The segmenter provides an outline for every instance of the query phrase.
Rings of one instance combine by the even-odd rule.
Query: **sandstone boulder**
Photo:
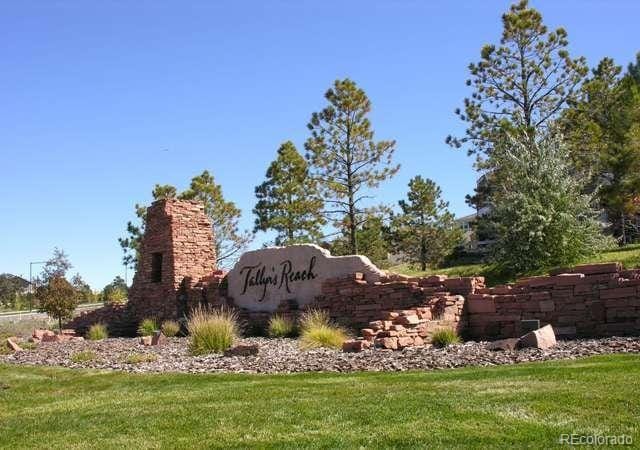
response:
[[[13,340],[16,338],[7,338],[6,341],[8,348],[15,352],[23,351],[22,350],[22,348]]]
[[[162,332],[163,331],[156,331],[152,337],[151,345],[163,345],[167,342],[167,338],[166,337]]]
[[[360,352],[371,347],[371,341],[362,339],[357,339],[355,340],[348,340],[343,343],[342,350],[345,352]]]
[[[554,331],[551,325],[547,325],[536,330],[530,332],[521,337],[518,343],[518,347],[523,348],[529,347],[541,349],[546,349],[554,347],[557,343]]]

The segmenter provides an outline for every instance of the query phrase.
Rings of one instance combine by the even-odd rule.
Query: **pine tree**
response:
[[[401,214],[394,218],[394,225],[397,249],[411,264],[419,264],[423,271],[429,266],[438,266],[453,249],[463,241],[463,231],[456,225],[453,214],[448,210],[448,203],[441,198],[442,193],[440,187],[430,179],[423,179],[420,175],[410,179],[407,200],[399,200]]]
[[[385,219],[384,215],[389,213],[386,208],[380,207],[367,209],[357,220],[362,224],[356,231],[356,237],[358,248],[358,254],[366,256],[379,268],[385,268],[389,266],[389,260],[388,255],[391,250],[392,234],[391,230]],[[339,256],[352,254],[350,250],[350,244],[348,235],[342,235],[326,245],[332,255]]]
[[[306,242],[314,242],[321,238],[321,228],[324,223],[322,215],[323,202],[319,197],[316,181],[310,177],[307,163],[290,140],[281,145],[277,152],[277,158],[270,165],[266,174],[266,180],[254,189],[258,200],[253,211],[256,216],[254,232],[260,231],[275,230],[277,234],[275,241],[275,245],[287,245]]]
[[[203,203],[205,212],[212,223],[215,242],[216,261],[219,266],[230,266],[240,253],[247,248],[253,237],[249,231],[241,232],[239,228],[239,220],[241,216],[241,211],[232,201],[228,201],[224,198],[221,186],[215,182],[214,178],[207,170],[192,178],[189,189],[179,195],[179,199],[197,200]]]
[[[464,100],[464,111],[456,110],[456,114],[468,125],[465,136],[458,138],[449,136],[446,141],[455,148],[466,145],[469,153],[478,156],[480,168],[495,168],[498,161],[494,161],[490,156],[495,148],[509,143],[509,137],[520,139],[536,139],[537,133],[544,130],[574,96],[576,89],[588,71],[584,58],[572,59],[567,50],[567,33],[562,27],[550,32],[543,23],[541,13],[528,6],[528,0],[522,0],[511,6],[509,11],[502,16],[503,30],[500,45],[485,45],[481,51],[481,61],[469,65],[471,77],[466,84],[473,87],[473,96]]]
[[[364,190],[375,188],[383,181],[393,176],[399,169],[399,165],[393,165],[392,158],[395,148],[395,141],[375,141],[373,129],[367,116],[371,109],[371,103],[364,91],[349,79],[335,81],[333,87],[326,92],[325,97],[329,104],[322,111],[314,113],[308,125],[311,135],[305,144],[307,160],[313,165],[315,178],[319,181],[326,203],[333,206],[324,212],[338,217],[336,223],[343,228],[349,240],[349,251],[353,254],[358,253],[358,249],[356,233],[359,226],[358,216],[364,209],[360,206],[363,199],[370,198]]]
[[[606,212],[611,224],[610,228],[614,236],[623,244],[638,236],[638,231],[635,218],[640,211],[640,147],[637,138],[640,134],[640,85],[636,83],[632,73],[621,76],[622,69],[610,58],[604,58],[593,71],[593,76],[582,85],[579,99],[571,104],[571,108],[565,110],[559,122],[569,145],[571,158],[575,166],[590,182],[587,188],[590,192],[596,192],[600,205]]]

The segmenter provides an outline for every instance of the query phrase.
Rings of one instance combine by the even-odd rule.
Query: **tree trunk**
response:
[[[351,153],[349,149],[347,159],[347,177],[348,199],[348,209],[350,250],[351,254],[355,255],[358,253],[358,249],[356,235],[356,212],[354,198],[354,191],[351,155]],[[350,140],[350,131],[348,131],[347,136]]]
[[[61,333],[62,331],[62,321],[60,316],[59,318],[59,329]]]
[[[621,213],[621,228],[622,244],[623,246],[626,245],[626,239],[625,222],[625,218],[624,213]]]
[[[426,254],[426,240],[424,236],[422,236],[421,239],[420,257],[421,263],[421,271],[425,271],[427,267]]]
[[[357,241],[356,236],[356,221],[355,206],[353,202],[353,195],[351,187],[349,189],[349,233],[350,245],[351,253],[355,255],[358,253]]]

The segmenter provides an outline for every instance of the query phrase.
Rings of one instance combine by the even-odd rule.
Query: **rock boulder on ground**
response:
[[[7,338],[6,341],[7,346],[13,351],[16,352],[22,351],[22,349],[14,340],[14,338]]]
[[[554,331],[551,325],[547,325],[536,330],[530,332],[521,337],[518,343],[518,347],[523,348],[531,347],[541,349],[548,349],[554,347],[557,343]]]

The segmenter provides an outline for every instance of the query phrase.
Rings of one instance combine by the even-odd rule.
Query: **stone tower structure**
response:
[[[216,268],[213,231],[210,221],[204,211],[204,207],[200,202],[171,199],[155,201],[147,210],[144,235],[141,243],[137,268],[129,294],[129,306],[134,318],[138,320],[148,317],[154,317],[161,320],[179,318],[185,311],[186,301],[183,297],[183,286],[188,287],[211,275]]]

